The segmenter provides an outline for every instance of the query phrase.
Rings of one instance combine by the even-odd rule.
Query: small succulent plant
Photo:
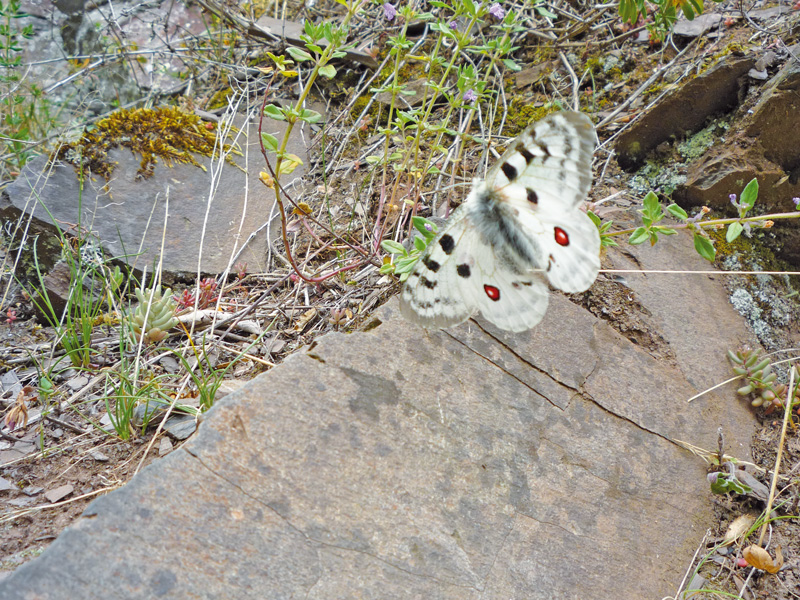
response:
[[[752,406],[765,408],[765,415],[783,407],[787,396],[787,386],[776,382],[777,376],[773,370],[770,358],[761,358],[759,350],[744,349],[736,352],[728,351],[728,357],[732,364],[733,372],[745,378],[745,385],[736,390],[739,395],[750,397]],[[800,390],[795,386],[792,403],[797,404],[799,400]]]
[[[172,291],[168,288],[162,293],[159,285],[152,293],[152,303],[151,299],[151,290],[142,291],[139,287],[135,289],[135,293],[140,303],[132,315],[132,328],[137,341],[144,337],[144,343],[159,343],[168,336],[168,330],[178,325],[178,320],[175,316],[177,304],[172,297]],[[150,306],[148,315],[148,305]]]

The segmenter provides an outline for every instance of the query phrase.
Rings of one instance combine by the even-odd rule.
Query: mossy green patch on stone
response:
[[[729,128],[729,123],[721,120],[715,120],[713,123],[695,134],[685,141],[678,144],[677,149],[679,153],[683,158],[691,160],[704,155]]]
[[[138,175],[142,177],[151,177],[159,158],[168,166],[174,162],[189,164],[202,168],[194,157],[193,153],[211,157],[220,152],[216,142],[216,128],[206,123],[198,116],[175,107],[162,107],[154,109],[144,108],[119,110],[102,119],[92,129],[87,129],[78,141],[61,147],[53,158],[68,162],[78,169],[88,170],[109,180],[116,166],[109,158],[108,152],[114,148],[125,147],[142,157]],[[225,152],[231,150],[231,145],[224,145]]]

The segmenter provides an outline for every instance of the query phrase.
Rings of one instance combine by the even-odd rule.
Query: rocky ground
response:
[[[335,2],[288,8],[286,29],[272,20],[275,12],[213,3],[92,6],[23,2],[33,37],[25,41],[26,86],[43,91],[47,109],[36,121],[51,127],[32,143],[5,155],[1,214],[5,224],[2,311],[2,406],[6,423],[0,443],[0,568],[8,573],[39,553],[97,497],[124,484],[137,472],[182,444],[204,412],[203,393],[213,387],[215,400],[331,330],[354,332],[370,322],[371,312],[398,290],[393,278],[379,273],[378,237],[404,237],[408,206],[416,202],[421,213],[443,215],[464,196],[462,186],[480,166],[480,146],[468,147],[459,161],[443,151],[434,164],[444,175],[410,176],[408,166],[384,181],[369,160],[385,140],[378,132],[389,103],[372,89],[387,82],[389,38],[403,25],[402,14],[388,21],[385,6],[369,5],[350,33],[358,43],[336,62],[337,77],[319,80],[307,105],[325,117],[292,136],[288,150],[303,161],[285,184],[296,204],[280,215],[264,179],[256,114],[266,94],[286,104],[297,97],[296,78],[274,79],[275,64],[265,56],[297,43],[301,18],[320,23],[343,14]],[[596,124],[601,145],[594,158],[593,210],[617,231],[641,225],[641,200],[650,189],[694,215],[705,205],[717,219],[737,215],[729,199],[757,176],[761,190],[753,215],[793,213],[800,190],[796,144],[796,31],[799,13],[788,3],[756,3],[748,7],[722,2],[692,22],[682,18],[662,41],[643,24],[624,27],[614,9],[555,3],[552,18],[528,10],[538,27],[514,33],[514,59],[522,69],[496,77],[504,108],[473,121],[470,134],[499,124],[510,137],[524,124],[546,112],[553,101],[569,107],[574,99]],[[191,298],[178,305],[187,327],[148,349],[120,348],[120,324],[131,289],[92,314],[92,356],[84,365],[67,364],[53,325],[36,312],[31,291],[40,285],[65,303],[75,271],[63,268],[65,254],[79,255],[93,232],[107,256],[138,255],[96,270],[108,276],[116,265],[129,264],[135,281],[148,277],[156,258],[162,283]],[[777,221],[731,244],[717,234],[715,268],[746,273],[723,276],[733,304],[752,329],[747,343],[788,359],[798,336],[795,277],[745,274],[754,271],[796,272],[799,252],[794,221]],[[169,155],[157,153],[151,177],[143,177],[142,148],[126,141],[164,137],[172,123],[126,135],[108,125],[112,141],[93,165],[117,164],[111,178],[93,177],[79,185],[70,152],[86,157],[93,147],[78,140],[85,126],[98,127],[117,107],[176,105],[196,120],[179,121],[181,131],[216,130],[232,152],[207,164],[220,168],[218,187],[211,188],[171,136]],[[781,547],[786,564],[776,577],[748,567],[737,544],[714,551],[701,568],[684,547],[688,582],[750,598],[795,598],[800,537],[796,522],[800,452],[794,426],[783,449],[780,520],[769,531]],[[572,299],[655,359],[669,366],[681,363],[663,323],[625,282],[636,274],[607,273],[588,292]],[[143,379],[157,384],[133,398],[155,396],[170,413],[117,429],[120,391],[138,367],[141,358]],[[755,410],[761,426],[751,442],[755,476],[768,487],[779,443],[782,413],[765,405]],[[767,497],[754,493],[709,497],[717,517],[699,554],[716,547],[735,517],[763,512]],[[334,277],[306,284],[291,273],[289,257],[316,276],[346,267]],[[45,283],[36,277],[29,255],[16,251],[36,236]],[[74,145],[41,183],[30,183],[45,170],[48,156],[66,142]],[[412,60],[397,72],[404,83],[420,80],[425,70]],[[429,32],[410,26],[408,36],[421,52],[430,50]],[[115,208],[120,198],[146,198],[135,211]],[[81,196],[91,220],[73,218],[75,196]],[[29,203],[30,188],[52,212],[49,218]],[[196,310],[213,308],[220,325],[203,322]],[[642,257],[622,243],[621,253],[642,268]],[[705,347],[696,352],[723,355],[741,348]],[[181,432],[172,413],[183,413],[193,426]],[[195,135],[185,154],[203,156]],[[699,316],[685,327],[715,328]],[[65,247],[60,230],[83,242]],[[432,105],[433,116],[445,112],[442,103]],[[423,150],[437,147],[433,139],[425,139]],[[102,297],[108,288],[87,286]],[[191,202],[213,196],[213,205]],[[732,393],[729,402],[748,402]],[[284,129],[269,125],[278,138]]]

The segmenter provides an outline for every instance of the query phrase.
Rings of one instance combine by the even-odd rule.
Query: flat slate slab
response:
[[[10,228],[23,218],[31,240],[37,235],[51,239],[49,244],[38,242],[39,261],[48,269],[62,256],[54,220],[62,230],[74,236],[79,223],[82,230],[93,232],[108,255],[122,259],[140,271],[146,266],[151,274],[155,262],[162,260],[166,280],[193,280],[198,273],[217,275],[228,267],[246,263],[248,272],[266,271],[268,250],[267,228],[271,217],[274,231],[279,227],[273,192],[259,181],[259,171],[268,171],[259,147],[258,122],[251,122],[237,116],[235,120],[241,135],[231,134],[225,142],[235,142],[241,155],[231,154],[234,164],[194,155],[201,167],[175,162],[170,168],[159,158],[153,177],[143,179],[137,175],[143,157],[123,147],[109,150],[109,161],[116,164],[111,180],[88,177],[82,190],[73,165],[61,163],[48,164],[47,157],[40,157],[27,164],[19,177],[0,194],[0,222],[8,222]],[[287,151],[305,158],[306,152],[300,127],[293,129]],[[265,119],[264,131],[282,138],[287,124]],[[282,181],[285,186],[303,175],[304,167],[300,166]]]
[[[471,321],[450,331],[427,333],[401,320],[395,299],[375,314],[372,330],[354,334],[331,333],[224,399],[209,412],[196,438],[143,471],[126,486],[98,500],[39,557],[0,582],[0,597],[7,599],[125,598],[350,599],[581,599],[660,598],[673,595],[713,516],[704,463],[674,443],[675,438],[716,450],[717,427],[724,428],[727,452],[746,459],[754,420],[747,407],[724,388],[686,405],[689,396],[730,376],[724,351],[750,337],[718,281],[708,276],[634,276],[623,291],[639,301],[645,318],[657,325],[673,359],[657,359],[567,298],[555,294],[544,322],[528,333],[508,334]],[[637,254],[641,266],[704,268],[687,239]],[[611,258],[620,269],[634,262],[619,253]]]

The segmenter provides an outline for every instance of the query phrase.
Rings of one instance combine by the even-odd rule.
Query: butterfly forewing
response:
[[[593,125],[585,114],[574,112],[564,112],[551,115],[531,125],[517,138],[489,172],[486,179],[487,186],[499,189],[511,182],[523,183],[537,205],[544,208],[554,207],[560,210],[578,207],[585,200],[591,185],[591,161],[596,141],[596,136]]]
[[[543,318],[548,300],[546,281],[567,292],[579,292],[588,289],[598,274],[600,241],[598,230],[587,215],[579,210],[591,184],[591,159],[596,139],[591,121],[581,113],[564,112],[552,115],[532,125],[516,139],[483,181],[476,180],[467,202],[454,213],[439,235],[429,244],[404,286],[401,298],[401,310],[407,318],[425,327],[445,327],[462,322],[478,310],[491,322],[504,330],[519,331],[531,328]]]

